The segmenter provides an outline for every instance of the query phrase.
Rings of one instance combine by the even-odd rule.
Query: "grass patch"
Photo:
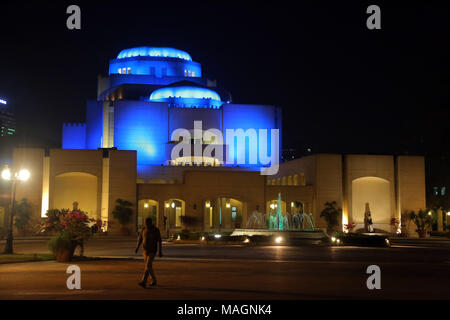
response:
[[[55,259],[54,255],[50,254],[8,254],[0,253],[0,264],[9,263],[29,262],[36,261],[48,261],[55,260]]]

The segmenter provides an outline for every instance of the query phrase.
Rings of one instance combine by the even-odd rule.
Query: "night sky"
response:
[[[40,2],[29,4],[1,1],[0,96],[5,97],[14,109],[18,123],[18,138],[21,144],[60,147],[62,122],[84,122],[86,99],[96,99],[97,75],[107,75],[108,62],[123,49],[142,45],[175,47],[187,51],[203,68],[203,74],[231,92],[235,103],[274,104],[283,108],[283,148],[297,148],[300,154],[308,147],[314,152],[439,154],[449,151],[450,78],[450,5],[442,3],[398,3],[396,7],[379,2],[330,3],[320,2],[273,2],[187,1],[178,3],[166,1]],[[82,15],[82,29],[78,31],[66,29],[66,7],[71,4],[79,4]],[[370,3],[381,6],[382,30],[366,29],[366,9]]]

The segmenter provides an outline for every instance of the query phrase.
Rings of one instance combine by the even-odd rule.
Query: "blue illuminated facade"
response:
[[[138,47],[123,50],[109,63],[109,75],[98,80],[97,99],[86,102],[86,124],[64,124],[62,148],[69,149],[83,149],[116,148],[120,150],[137,150],[138,177],[154,171],[154,166],[167,166],[180,165],[171,159],[171,150],[176,144],[172,139],[173,130],[183,128],[191,132],[194,128],[194,121],[202,121],[202,130],[215,129],[220,131],[225,139],[227,129],[259,130],[268,129],[267,149],[270,154],[270,129],[278,129],[281,136],[281,112],[278,107],[265,105],[230,104],[231,96],[225,90],[215,87],[208,87],[208,80],[202,76],[201,65],[193,60],[187,52],[172,48]],[[261,163],[249,163],[249,150],[259,150],[261,143],[247,139],[245,145],[235,145],[236,159],[245,159],[235,166],[246,167],[250,170],[259,170]],[[197,141],[193,140],[193,144],[201,143],[203,148],[212,141]],[[228,150],[229,145],[223,145],[224,150]],[[281,150],[281,138],[277,149]]]

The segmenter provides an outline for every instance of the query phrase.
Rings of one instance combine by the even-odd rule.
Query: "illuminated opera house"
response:
[[[142,225],[145,217],[151,216],[162,230],[172,233],[184,229],[211,231],[219,229],[228,230],[245,226],[250,215],[254,210],[270,214],[280,192],[282,199],[283,213],[297,211],[312,213],[314,224],[318,227],[326,226],[319,216],[325,201],[335,201],[343,210],[342,224],[353,221],[362,227],[365,203],[370,203],[375,229],[389,231],[390,218],[399,216],[402,210],[425,208],[424,161],[423,157],[322,154],[312,155],[280,164],[272,174],[261,174],[261,168],[271,166],[258,157],[255,162],[250,154],[265,152],[277,163],[280,157],[282,120],[280,108],[276,106],[240,104],[233,102],[231,94],[203,76],[201,64],[194,61],[187,52],[173,48],[139,47],[122,50],[109,64],[109,75],[98,79],[97,100],[87,101],[85,123],[63,124],[62,149],[17,148],[14,152],[14,166],[28,167],[32,175],[28,183],[17,186],[17,198],[26,198],[32,203],[36,216],[43,216],[48,208],[71,208],[74,201],[91,216],[103,220],[105,231],[118,232],[120,226],[111,213],[118,198],[131,201],[136,214],[128,227],[134,231]],[[247,134],[242,141],[224,139],[228,131],[241,129]],[[172,153],[181,140],[188,145],[189,152]],[[257,133],[265,129],[268,133],[266,139],[251,136],[250,130]],[[271,133],[277,130],[280,134],[271,140]],[[231,155],[233,162],[223,161]],[[186,133],[192,135],[186,141]]]

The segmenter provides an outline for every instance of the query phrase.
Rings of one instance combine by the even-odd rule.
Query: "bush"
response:
[[[341,209],[336,208],[336,201],[331,201],[333,202],[327,202],[325,203],[325,207],[322,211],[320,215],[321,218],[324,218],[327,224],[327,233],[331,233],[335,227],[339,226],[339,219],[341,215]]]
[[[59,252],[66,250],[70,250],[75,248],[76,244],[76,242],[72,240],[72,238],[69,232],[64,232],[60,234],[51,238],[48,243],[48,247],[51,252],[56,255]]]
[[[29,226],[32,214],[32,210],[31,205],[27,200],[28,199],[23,198],[20,202],[16,204],[15,215],[15,220],[14,225],[18,230],[25,231]]]
[[[127,225],[131,220],[133,214],[132,203],[126,200],[121,199],[117,199],[115,202],[116,204],[114,209],[112,212],[113,217],[123,226]]]
[[[416,211],[410,211],[409,214],[409,219],[415,223],[416,227],[417,227],[416,232],[420,234],[421,233],[426,232],[426,231],[432,224],[432,218],[430,214],[429,216],[428,210],[425,210],[419,209],[417,213],[414,212]]]

